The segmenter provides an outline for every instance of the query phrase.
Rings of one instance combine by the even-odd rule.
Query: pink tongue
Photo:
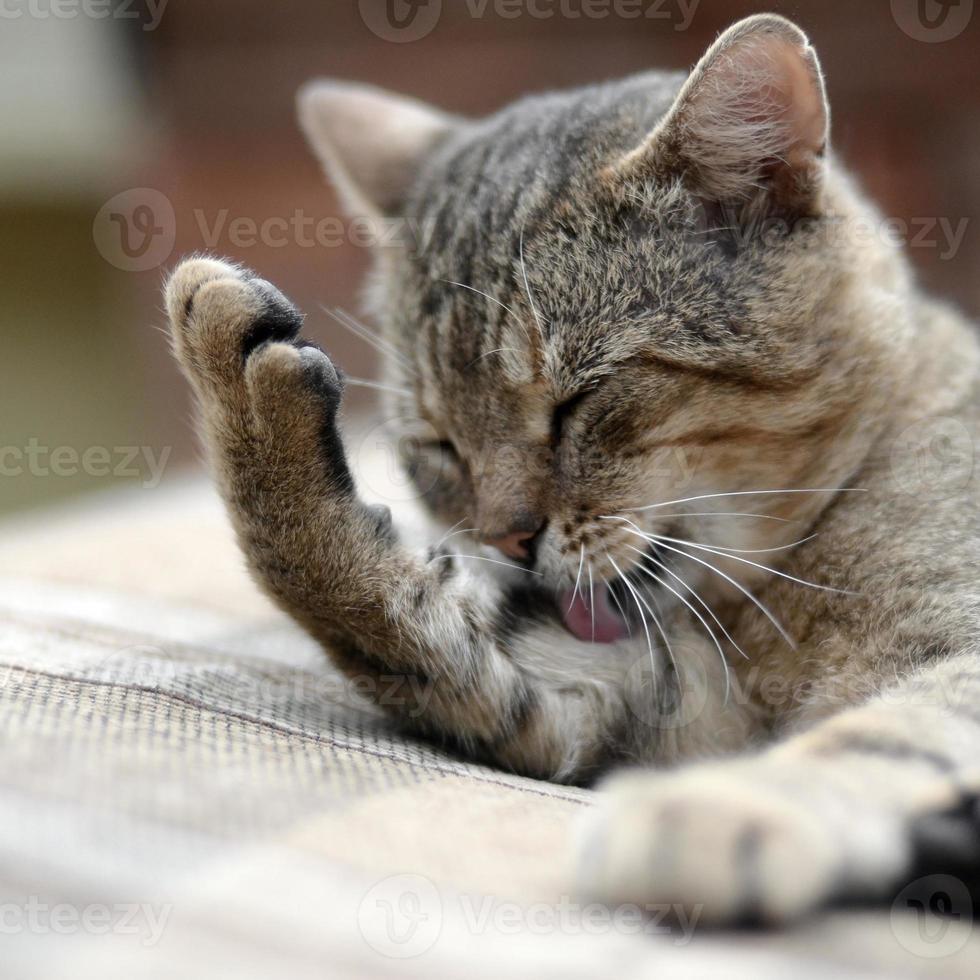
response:
[[[559,597],[560,608],[565,625],[574,636],[583,641],[606,644],[615,642],[626,637],[629,631],[621,613],[612,606],[608,586],[598,585],[594,590],[594,609],[589,606],[590,597],[587,591],[585,595],[568,590]]]

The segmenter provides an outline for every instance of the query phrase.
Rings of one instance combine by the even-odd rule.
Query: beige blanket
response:
[[[334,672],[314,645],[264,599],[248,579],[219,505],[205,483],[192,479],[167,489],[118,495],[0,529],[0,946],[3,978],[327,978],[404,976],[424,978],[574,977],[767,978],[934,976],[980,977],[980,943],[968,922],[922,921],[912,909],[835,913],[782,934],[711,934],[683,922],[584,905],[574,892],[569,840],[591,793],[527,780],[468,764],[398,734]]]

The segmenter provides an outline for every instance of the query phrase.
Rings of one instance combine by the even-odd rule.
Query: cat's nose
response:
[[[503,535],[483,538],[485,543],[501,552],[504,556],[523,562],[528,562],[534,559],[534,543],[543,528],[542,525],[533,530],[516,530]]]
[[[486,543],[501,552],[506,556],[520,560],[526,560],[530,554],[529,544],[535,536],[535,532],[515,532],[504,536],[489,540]]]

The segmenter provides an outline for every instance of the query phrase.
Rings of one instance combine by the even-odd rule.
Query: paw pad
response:
[[[296,337],[302,327],[303,317],[278,289],[265,281],[256,279],[250,282],[258,297],[264,301],[263,311],[245,332],[242,338],[241,349],[244,361],[262,344],[272,341],[286,342],[291,341]]]

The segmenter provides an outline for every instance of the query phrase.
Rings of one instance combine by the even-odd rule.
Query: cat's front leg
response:
[[[625,710],[610,685],[583,680],[581,684],[548,682],[522,662],[520,631],[503,624],[504,594],[485,579],[476,587],[467,570],[452,556],[410,553],[400,546],[387,509],[367,507],[358,497],[335,423],[343,384],[328,357],[315,347],[295,342],[302,318],[275,288],[236,266],[208,259],[193,259],[177,268],[166,289],[176,355],[195,389],[212,466],[248,562],[259,583],[325,647],[335,662],[367,692],[390,692],[399,678],[399,696],[378,700],[415,729],[453,741],[472,754],[522,772],[558,779],[581,779],[603,761],[609,731]]]
[[[972,881],[980,864],[980,717],[974,707],[980,694],[980,653],[972,651],[914,675],[879,698],[839,714],[755,757],[693,766],[675,773],[629,772],[612,777],[606,785],[599,806],[583,825],[581,860],[584,888],[590,896],[612,903],[679,907],[705,924],[786,923],[832,901],[890,901],[913,877],[967,867]]]

